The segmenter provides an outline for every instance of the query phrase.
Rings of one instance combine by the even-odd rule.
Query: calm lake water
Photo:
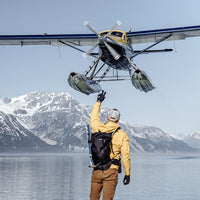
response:
[[[88,166],[88,154],[42,154],[19,154],[15,155],[7,154],[0,154],[0,200],[85,200],[89,199],[91,174],[92,170]],[[132,155],[132,168],[131,181],[129,185],[125,186],[122,183],[124,174],[119,174],[119,182],[115,196],[115,200],[179,200],[200,200],[200,156],[194,155]]]

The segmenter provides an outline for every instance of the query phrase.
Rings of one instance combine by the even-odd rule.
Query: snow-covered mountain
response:
[[[67,93],[61,93],[57,94],[53,93],[47,93],[34,92],[29,94],[13,98],[5,98],[0,100],[0,111],[13,116],[26,130],[38,137],[46,143],[66,151],[85,151],[87,147],[86,125],[89,124],[92,107],[83,105],[73,98]],[[129,136],[131,149],[136,151],[151,152],[160,152],[183,151],[191,151],[192,149],[183,142],[168,135],[158,128],[154,127],[140,126],[141,127],[132,126],[126,123],[121,122],[120,126],[126,131]],[[109,109],[102,108],[100,114],[101,120],[105,122]],[[0,125],[0,134],[3,134],[4,126]]]
[[[198,131],[194,134],[193,135],[189,135],[189,136],[184,138],[183,141],[190,146],[194,148],[200,149],[200,131]]]
[[[0,110],[13,115],[30,131],[44,141],[52,145],[55,145],[67,150],[73,150],[77,146],[82,150],[87,147],[85,130],[85,126],[89,121],[89,113],[91,112],[91,108],[89,108],[80,104],[67,93],[53,94],[55,93],[44,93],[34,92],[29,94],[9,99],[10,98],[5,98],[2,100],[0,100]]]
[[[6,114],[0,111],[0,151],[19,151],[41,151],[45,150],[50,149],[50,145],[47,144],[41,140],[24,127],[21,124],[16,118],[14,115],[10,114]]]
[[[183,142],[167,134],[160,129],[156,127],[150,126],[131,126],[127,124],[120,124],[121,127],[128,133],[130,141],[131,146],[132,144],[133,149],[145,152],[180,152],[182,151],[189,152],[193,150],[187,145]]]
[[[177,135],[170,135],[173,137],[179,140],[184,140],[187,136],[188,138],[188,136],[182,133],[181,133]]]

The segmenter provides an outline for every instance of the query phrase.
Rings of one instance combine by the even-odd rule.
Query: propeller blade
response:
[[[106,37],[110,35],[111,35],[111,34],[113,31],[114,30],[119,26],[121,25],[121,23],[118,19],[115,24],[111,29],[105,36]]]
[[[124,46],[122,43],[118,42],[115,40],[109,37],[108,38],[107,36],[106,41],[119,46],[122,47]]]
[[[96,43],[96,44],[92,46],[89,50],[83,53],[82,56],[85,58],[98,46],[99,42]]]
[[[89,21],[86,21],[82,24],[88,28],[94,33],[98,36],[98,34],[94,28],[87,22]]]
[[[115,60],[117,60],[121,57],[119,53],[106,42],[104,42],[104,43],[108,50]]]

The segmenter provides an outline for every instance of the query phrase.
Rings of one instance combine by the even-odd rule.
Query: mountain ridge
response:
[[[182,142],[183,141],[190,146],[190,147],[199,149],[200,151],[200,131],[199,131],[195,132],[195,133],[188,136],[184,138],[183,138]]]
[[[18,151],[16,152],[25,151],[38,151],[50,149],[49,145],[42,141],[23,126],[17,119],[14,115],[10,114],[6,114],[1,111],[0,112],[0,150],[3,151]]]
[[[85,151],[87,148],[86,125],[90,123],[90,115],[92,108],[91,106],[81,104],[69,94],[65,92],[60,93],[40,92],[33,92],[28,94],[17,97],[0,99],[0,111],[2,111],[8,115],[13,115],[23,127],[42,140],[42,141],[65,151]],[[146,152],[163,152],[190,151],[194,150],[183,142],[172,137],[165,133],[159,128],[151,126],[143,126],[135,127],[123,122],[119,122],[120,126],[129,134],[131,150]],[[106,122],[105,120],[109,111],[107,108],[102,108],[100,112],[100,118],[102,122]]]

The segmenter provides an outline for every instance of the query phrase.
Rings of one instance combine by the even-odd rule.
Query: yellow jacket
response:
[[[123,165],[125,171],[125,175],[130,175],[130,159],[129,140],[128,135],[123,130],[119,129],[113,136],[112,141],[112,145],[113,153],[111,150],[110,157],[112,159],[118,159],[119,161],[120,155],[122,155],[122,159]],[[116,122],[109,121],[105,124],[100,121],[100,119],[99,115],[101,103],[100,102],[96,102],[91,113],[91,117],[90,121],[93,133],[99,132],[99,131],[107,133],[110,133],[116,130],[119,126]],[[110,168],[114,168],[118,169],[118,166],[112,164]]]

